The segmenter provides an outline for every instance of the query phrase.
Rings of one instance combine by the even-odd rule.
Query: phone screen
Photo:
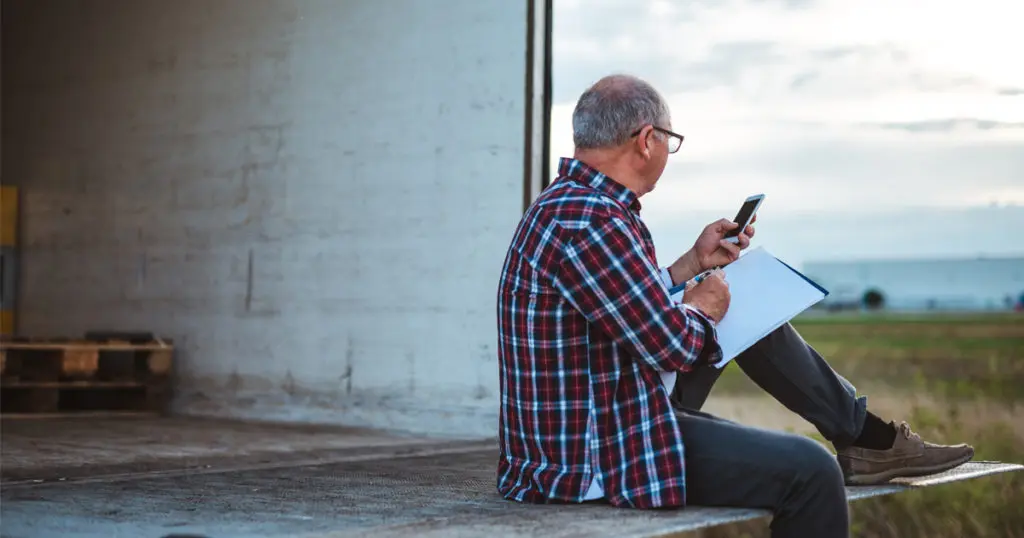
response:
[[[733,221],[741,225],[740,226],[725,233],[725,237],[733,237],[738,235],[743,229],[752,216],[758,201],[757,199],[746,201],[741,207]]]

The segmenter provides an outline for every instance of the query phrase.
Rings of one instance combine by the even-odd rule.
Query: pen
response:
[[[694,284],[698,284],[704,279],[711,273],[716,270],[721,269],[721,266],[716,266],[712,268],[697,275],[694,279]]]

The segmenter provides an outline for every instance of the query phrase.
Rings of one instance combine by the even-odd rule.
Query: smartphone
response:
[[[730,231],[725,233],[725,240],[735,244],[739,241],[738,236],[750,223],[764,199],[765,194],[757,194],[751,196],[746,199],[734,219],[740,226]]]

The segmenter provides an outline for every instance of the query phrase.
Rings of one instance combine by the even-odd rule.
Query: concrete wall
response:
[[[502,258],[523,205],[527,1],[489,0],[217,0],[9,0],[4,2],[4,177],[23,186],[24,231],[19,332],[32,335],[75,335],[92,328],[149,329],[176,339],[179,346],[176,408],[187,413],[338,423],[430,432],[495,434],[497,381],[494,299]]]

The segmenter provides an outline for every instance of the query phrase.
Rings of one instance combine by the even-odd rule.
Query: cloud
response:
[[[894,86],[929,86],[933,88],[961,87],[969,83],[964,77],[932,75],[910,72],[904,67],[906,53],[892,46],[851,46],[804,50],[779,42],[764,40],[743,40],[709,43],[697,50],[675,54],[670,50],[640,48],[638,52],[630,45],[615,46],[616,38],[612,37],[609,42],[590,49],[580,47],[561,60],[555,72],[555,102],[574,101],[582,90],[602,76],[615,72],[627,72],[645,78],[657,87],[675,93],[696,93],[720,89],[750,94],[805,88],[822,89],[847,87],[850,94],[860,94],[865,81],[879,88],[890,88]]]
[[[990,92],[993,87],[977,77],[967,74],[926,69],[915,64],[910,53],[905,49],[890,43],[865,45],[849,45],[805,50],[778,44],[777,49],[785,49],[783,65],[798,66],[802,69],[791,78],[788,87],[792,90],[802,90],[802,95],[862,98],[867,94],[882,94],[905,90],[924,92],[938,92],[973,91]]]
[[[924,144],[858,141],[809,135],[781,143],[737,153],[730,157],[692,160],[683,152],[674,155],[655,191],[643,199],[649,213],[660,217],[691,210],[714,209],[728,213],[736,201],[756,192],[767,193],[766,209],[784,214],[793,214],[811,210],[828,210],[846,214],[861,214],[913,205],[941,208],[955,208],[995,202],[1006,203],[1024,203],[1024,187],[1020,180],[1024,171],[1024,142],[987,143],[934,147]]]
[[[910,76],[910,80],[914,87],[919,90],[925,92],[943,92],[959,90],[973,90],[988,91],[992,87],[978,78],[967,75],[951,75],[940,73],[915,72]]]
[[[974,129],[981,130],[1024,129],[1024,122],[1003,122],[973,118],[948,118],[943,119],[908,122],[895,122],[874,124],[883,129],[898,130],[915,133],[926,133],[945,132]]]
[[[785,8],[793,10],[801,10],[810,8],[816,3],[815,0],[751,0],[752,4],[770,4],[780,5]]]
[[[1024,248],[992,231],[1024,228],[1024,206],[1009,206],[951,209],[914,206],[880,211],[868,216],[827,211],[812,211],[788,215],[765,211],[759,215],[753,246],[762,246],[788,263],[800,266],[809,261],[865,259],[975,257],[980,256],[1024,256]],[[644,217],[654,237],[659,263],[668,264],[690,247],[704,225],[735,210],[731,206],[728,211],[700,212],[679,212],[674,216]]]
[[[790,82],[789,87],[794,90],[799,90],[808,86],[817,81],[820,78],[821,74],[812,70],[807,71],[804,71],[793,77]]]
[[[891,43],[868,45],[847,45],[810,50],[808,56],[813,60],[833,62],[831,61],[854,59],[863,61],[868,60],[885,59],[897,63],[907,63],[909,59],[907,51]]]
[[[1024,111],[1013,97],[1024,95],[1024,72],[1016,68],[1024,42],[1014,17],[1007,16],[1004,0],[972,0],[969,20],[957,0],[937,0],[928,3],[928,17],[922,19],[919,5],[881,0],[710,0],[683,2],[660,0],[638,5],[626,0],[559,0],[555,7],[552,157],[571,154],[570,112],[580,92],[603,75],[624,71],[647,79],[665,95],[672,110],[674,128],[687,136],[683,151],[673,156],[657,189],[644,199],[645,214],[658,240],[672,244],[681,225],[704,224],[681,220],[683,215],[731,216],[742,198],[754,192],[768,193],[764,221],[789,219],[779,235],[764,234],[789,255],[813,257],[819,238],[800,227],[826,227],[871,255],[900,251],[900,241],[879,241],[874,235],[912,223],[927,209],[927,218],[947,223],[952,244],[939,237],[924,242],[936,253],[974,247],[958,243],[970,235],[952,233],[961,225],[978,234],[989,233],[983,222],[990,203],[1024,205]],[[863,226],[868,214],[909,215],[886,220],[887,226]],[[992,223],[1021,223],[1023,208]],[[693,238],[689,233],[676,247],[686,248]],[[957,27],[961,38],[949,39],[950,27]],[[967,218],[962,208],[982,206]],[[978,244],[979,253],[999,247]],[[928,233],[928,226],[918,226],[912,233]]]
[[[1017,61],[1007,52],[1015,42],[1024,47],[1024,39],[1000,34],[1003,28],[1012,28],[996,0],[976,0],[971,13],[979,25],[971,41],[951,43],[942,22],[962,18],[962,6],[952,0],[929,3],[934,21],[922,22],[918,10],[883,2],[850,3],[846,0],[727,0],[700,2],[656,1],[641,5],[622,0],[593,0],[588,2],[563,0],[555,8],[555,102],[572,102],[587,85],[611,72],[626,72],[642,76],[667,92],[731,91],[752,99],[770,98],[800,89],[800,99],[855,99],[904,91],[997,93],[1000,87],[1019,88],[1024,82],[1006,62]]]

